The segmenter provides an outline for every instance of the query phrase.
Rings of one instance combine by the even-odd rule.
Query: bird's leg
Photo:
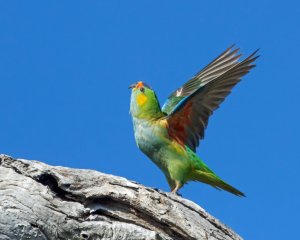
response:
[[[182,195],[178,194],[178,191],[181,186],[182,185],[178,182],[176,182],[175,187],[171,192],[174,194],[181,196]]]
[[[178,188],[179,190],[179,185],[176,184],[176,187],[171,191],[173,194],[177,194]]]

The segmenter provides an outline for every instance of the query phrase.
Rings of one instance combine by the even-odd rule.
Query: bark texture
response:
[[[35,240],[42,239],[122,239],[126,240],[159,239],[204,239],[208,240],[219,239],[241,239],[236,233],[213,217],[196,204],[183,198],[151,188],[146,187],[121,177],[114,176],[91,170],[85,170],[50,166],[41,162],[18,159],[14,159],[5,155],[0,155],[0,239],[31,239]]]

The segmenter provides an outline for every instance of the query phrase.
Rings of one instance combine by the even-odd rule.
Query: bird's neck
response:
[[[153,120],[158,119],[166,115],[161,111],[160,105],[156,98],[148,98],[148,100],[144,105],[140,105],[136,104],[135,98],[131,100],[130,112],[132,116],[133,117],[138,119],[149,120]]]
[[[164,117],[165,115],[161,110],[159,106],[148,109],[146,110],[148,111],[140,111],[132,113],[132,117],[137,119],[146,120],[155,120]]]

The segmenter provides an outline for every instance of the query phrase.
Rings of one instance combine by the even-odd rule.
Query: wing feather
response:
[[[204,138],[204,131],[207,126],[209,118],[224,100],[227,95],[230,94],[231,90],[241,79],[245,75],[255,66],[253,62],[260,56],[256,56],[257,50],[252,54],[241,62],[237,62],[240,56],[241,55],[235,55],[238,50],[231,51],[231,48],[229,48],[197,75],[202,79],[192,80],[187,84],[184,84],[180,93],[182,98],[167,116],[169,135],[179,141],[179,142],[188,146],[194,151],[199,144],[200,139]],[[192,89],[198,84],[198,88],[196,90]],[[222,63],[226,65],[222,67]],[[186,96],[183,94],[190,94]]]
[[[241,56],[241,54],[238,54],[239,48],[235,49],[233,45],[227,49],[203,69],[200,71],[193,77],[179,88],[172,93],[168,98],[162,109],[166,114],[169,114],[182,99],[191,94],[202,86],[206,85],[209,82],[215,79],[226,72],[230,69],[237,63]]]

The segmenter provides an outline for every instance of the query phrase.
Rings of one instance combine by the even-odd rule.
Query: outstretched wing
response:
[[[174,108],[184,97],[188,96],[198,89],[202,86],[215,79],[219,76],[223,74],[234,66],[242,54],[238,54],[239,49],[233,49],[235,46],[231,46],[221,54],[214,60],[192,78],[188,81],[182,86],[176,90],[170,95],[165,103],[162,108],[162,111],[169,114]]]
[[[236,62],[241,55],[236,55],[237,50],[232,51],[232,48],[230,48],[192,79],[171,95],[181,98],[169,113],[167,117],[169,135],[181,143],[186,145],[194,151],[199,144],[199,140],[204,137],[204,131],[207,126],[209,117],[231,91],[232,88],[239,82],[242,77],[249,72],[251,68],[255,67],[253,63],[258,57],[255,52],[241,62]]]

